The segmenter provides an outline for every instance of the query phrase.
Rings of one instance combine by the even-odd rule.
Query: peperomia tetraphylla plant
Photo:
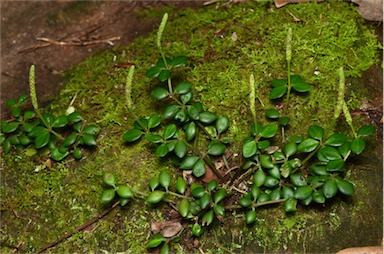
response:
[[[287,136],[283,129],[292,121],[287,115],[291,90],[301,93],[307,93],[313,88],[298,75],[291,75],[290,65],[291,59],[292,28],[288,29],[286,45],[287,79],[272,80],[272,89],[268,98],[272,100],[286,96],[283,113],[274,108],[265,110],[266,118],[278,121],[263,125],[258,119],[255,104],[256,98],[262,103],[257,94],[253,75],[250,76],[250,109],[253,119],[249,136],[245,138],[242,147],[242,164],[238,166],[238,172],[224,178],[215,167],[214,159],[222,157],[227,150],[229,141],[225,134],[229,127],[230,119],[205,109],[201,102],[195,100],[192,83],[185,81],[173,85],[172,75],[178,67],[186,65],[188,60],[187,56],[166,57],[161,46],[161,38],[168,16],[164,15],[158,32],[157,41],[160,57],[154,65],[147,70],[147,78],[157,78],[160,84],[152,90],[151,95],[155,100],[164,102],[164,108],[161,113],[138,118],[133,111],[133,107],[129,106],[129,110],[136,118],[135,125],[122,136],[123,140],[128,143],[136,142],[142,137],[151,143],[156,144],[155,154],[160,157],[172,156],[176,159],[178,167],[183,170],[190,170],[196,179],[190,184],[181,176],[174,177],[166,170],[161,171],[159,176],[151,178],[149,182],[149,194],[140,193],[125,185],[115,185],[113,173],[105,173],[104,183],[114,188],[103,191],[101,200],[104,204],[113,201],[116,192],[123,206],[128,198],[137,197],[145,200],[148,205],[154,205],[163,202],[171,204],[173,208],[177,209],[182,219],[191,222],[189,226],[195,238],[203,234],[203,228],[211,225],[216,218],[220,221],[225,220],[226,210],[238,210],[245,213],[245,222],[250,225],[257,220],[257,207],[279,203],[283,204],[286,213],[297,211],[297,203],[305,206],[315,203],[322,204],[339,194],[351,195],[355,193],[355,185],[346,178],[346,161],[352,154],[359,155],[365,148],[364,137],[375,133],[374,126],[364,126],[355,132],[350,114],[344,100],[345,85],[343,68],[339,69],[340,82],[338,99],[332,124],[327,130],[317,125],[310,126],[302,136]],[[352,131],[353,139],[346,134],[334,133],[334,126],[342,110]],[[148,244],[149,248],[160,247],[162,253],[170,248],[169,244],[172,239],[156,233]],[[214,171],[218,179],[204,183],[198,180],[205,174],[208,167]],[[127,82],[127,104],[132,105],[130,96],[134,67],[132,67]],[[281,144],[274,144],[280,125],[282,131]],[[240,185],[253,183],[242,189]]]

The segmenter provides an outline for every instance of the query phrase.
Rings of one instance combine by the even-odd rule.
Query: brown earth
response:
[[[46,105],[62,88],[63,73],[97,51],[110,49],[114,44],[126,45],[137,37],[145,35],[157,27],[160,20],[156,19],[144,19],[138,14],[139,10],[150,8],[157,8],[168,5],[173,5],[181,8],[202,6],[203,1],[77,1],[70,0],[50,1],[6,1],[0,0],[1,18],[1,90],[0,95],[1,119],[9,117],[8,111],[4,104],[8,99],[14,99],[21,94],[29,94],[28,77],[29,68],[33,63],[36,67],[37,93],[41,106]],[[61,41],[65,45],[58,45]]]

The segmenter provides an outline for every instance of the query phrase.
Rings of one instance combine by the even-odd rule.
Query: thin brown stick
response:
[[[110,207],[100,213],[92,219],[80,226],[76,227],[76,231],[74,231],[70,233],[64,235],[55,241],[50,243],[46,245],[37,252],[37,253],[41,253],[48,249],[53,247],[55,246],[66,239],[69,238],[76,233],[85,229],[103,217],[113,210],[113,209],[121,202],[117,201]]]

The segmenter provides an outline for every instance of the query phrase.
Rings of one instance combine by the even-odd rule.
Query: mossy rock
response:
[[[291,136],[305,132],[309,125],[318,124],[327,129],[332,118],[339,84],[338,67],[344,67],[347,83],[360,77],[363,72],[378,61],[380,47],[372,29],[365,24],[353,5],[340,1],[329,1],[322,3],[310,3],[291,5],[278,9],[269,3],[250,3],[218,8],[208,7],[195,10],[170,10],[143,12],[143,18],[161,17],[165,11],[171,14],[163,35],[164,52],[168,56],[187,55],[191,62],[176,73],[175,83],[187,80],[191,82],[199,100],[210,110],[229,117],[231,124],[228,136],[233,140],[233,151],[238,150],[253,120],[249,109],[249,94],[248,81],[251,73],[255,76],[258,96],[266,106],[256,103],[259,112],[276,105],[268,99],[271,79],[286,78],[285,41],[288,28],[293,28],[291,72],[300,76],[314,87],[309,94],[292,96],[288,110],[293,123],[287,131]],[[65,87],[58,98],[45,110],[62,114],[73,98],[73,105],[87,121],[97,123],[102,129],[96,150],[87,152],[86,158],[78,162],[68,161],[56,164],[51,168],[45,164],[45,159],[25,156],[22,152],[1,157],[4,168],[2,173],[3,183],[1,187],[2,202],[1,251],[10,251],[22,241],[23,251],[33,252],[90,219],[106,207],[98,201],[103,188],[101,177],[104,171],[113,172],[120,181],[129,183],[133,188],[148,192],[147,180],[165,168],[179,175],[179,170],[170,167],[171,162],[154,157],[154,147],[145,142],[127,146],[120,137],[133,125],[135,118],[127,109],[124,92],[128,69],[118,67],[124,62],[136,65],[132,94],[135,115],[148,116],[158,111],[162,104],[151,99],[150,92],[158,83],[145,77],[146,70],[159,58],[156,46],[156,32],[145,38],[139,38],[127,47],[120,46],[93,56],[66,74]],[[323,207],[301,208],[294,214],[285,214],[279,206],[260,209],[254,226],[246,227],[240,214],[229,215],[224,224],[215,224],[198,241],[205,253],[221,253],[228,249],[235,252],[334,252],[350,245],[375,245],[381,242],[382,223],[380,201],[372,203],[370,197],[377,195],[375,188],[368,187],[372,181],[379,190],[383,183],[372,179],[372,175],[382,175],[379,164],[367,155],[351,166],[350,178],[356,182],[357,194],[349,199],[337,198]],[[97,223],[95,228],[80,232],[51,250],[56,253],[82,251],[128,252],[139,253],[145,252],[152,221],[165,220],[163,210],[144,206],[140,199],[123,208],[119,208]],[[347,88],[348,106],[352,109],[359,107],[360,100],[370,95],[363,84]],[[180,243],[173,246],[177,252],[196,252],[187,228]],[[374,140],[370,140],[368,146],[378,145]],[[365,119],[355,118],[360,126]],[[263,114],[259,113],[260,122],[265,120]],[[361,234],[376,225],[369,233]]]

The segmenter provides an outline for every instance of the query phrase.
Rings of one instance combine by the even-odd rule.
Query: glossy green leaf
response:
[[[188,156],[184,158],[180,165],[180,168],[186,170],[192,169],[193,167],[199,159],[198,157],[194,156]]]
[[[285,200],[284,205],[285,212],[293,212],[297,210],[296,206],[297,204],[297,200],[293,198],[289,198]]]
[[[292,171],[292,167],[291,167],[289,162],[286,162],[282,164],[280,168],[280,172],[283,177],[286,178],[289,176],[290,176],[290,175]]]
[[[185,65],[185,64],[188,60],[188,57],[186,56],[178,56],[174,58],[173,58],[170,63],[171,66],[174,67],[179,67]]]
[[[327,139],[326,144],[332,146],[340,146],[344,144],[347,140],[347,136],[344,134],[333,134]]]
[[[308,198],[312,195],[312,192],[313,190],[311,186],[299,186],[294,193],[294,198],[300,200],[304,200]]]
[[[315,125],[313,125],[308,128],[308,136],[314,139],[321,140],[324,136],[324,129],[322,127]]]
[[[163,117],[164,119],[168,119],[174,117],[175,115],[179,110],[179,106],[175,105],[167,105],[164,110],[163,113]]]
[[[221,201],[225,198],[227,194],[227,190],[224,188],[220,188],[215,192],[214,197],[213,199],[215,204],[219,203]]]
[[[350,143],[351,142],[347,141],[345,143],[337,148],[340,154],[343,158],[345,158],[349,155],[351,151],[350,147]]]
[[[149,78],[153,78],[158,77],[158,76],[163,68],[162,68],[158,66],[154,66],[150,68],[149,68],[146,73],[146,76]]]
[[[262,203],[266,202],[270,200],[270,198],[269,194],[265,193],[261,193],[258,198],[257,201],[257,203]]]
[[[9,122],[11,123],[7,123],[2,126],[2,131],[5,133],[11,133],[18,129],[19,125],[19,122]]]
[[[252,204],[253,203],[252,200],[247,197],[243,196],[243,197],[238,200],[240,201],[238,201],[241,206],[246,207],[250,207]]]
[[[211,197],[209,193],[204,193],[204,195],[199,199],[200,203],[200,206],[202,210],[206,209],[210,204],[212,200],[211,201]]]
[[[292,87],[295,91],[300,92],[306,92],[310,91],[312,87],[307,83],[303,82],[300,82],[296,83],[292,83]]]
[[[264,126],[264,127],[260,133],[260,136],[264,138],[270,138],[276,135],[278,128],[278,126],[272,125],[268,125]]]
[[[282,97],[287,91],[287,86],[285,85],[283,86],[278,86],[273,88],[270,93],[269,96],[270,99],[277,99]]]
[[[185,130],[185,133],[187,141],[190,141],[195,138],[197,130],[197,128],[195,122],[190,122],[187,126]]]
[[[199,118],[199,113],[200,113],[198,109],[197,107],[196,109],[196,107],[192,105],[189,105],[185,108],[187,108],[187,112],[190,118],[194,120],[198,120]]]
[[[338,149],[334,147],[328,146],[322,146],[317,153],[319,159],[320,159],[319,156],[324,157],[327,161],[341,159],[341,155],[339,153]]]
[[[4,153],[7,154],[10,152],[11,148],[11,144],[9,140],[7,139],[3,141],[1,145],[2,145]]]
[[[181,177],[179,176],[176,181],[175,185],[177,192],[181,193],[179,194],[184,194],[186,190],[187,184],[185,180]]]
[[[82,139],[86,145],[91,146],[95,146],[97,144],[95,135],[91,134],[84,133],[81,138],[82,138]]]
[[[257,187],[259,187],[263,185],[265,181],[267,176],[266,176],[265,172],[261,169],[259,169],[254,173],[253,177],[254,185]]]
[[[127,185],[122,184],[117,186],[117,190],[116,191],[118,195],[122,198],[126,199],[131,198],[133,197],[133,193],[131,189],[128,185]]]
[[[316,149],[319,144],[319,141],[316,140],[311,138],[308,138],[304,140],[297,146],[298,151],[302,152],[306,152],[307,153],[311,152]]]
[[[159,185],[160,184],[159,181],[158,177],[154,177],[150,178],[150,179],[148,183],[151,190],[152,191],[154,191]]]
[[[246,143],[243,145],[243,154],[244,158],[248,158],[256,154],[257,150],[257,146],[255,141],[251,141]]]
[[[100,200],[103,204],[108,203],[114,199],[115,195],[115,190],[113,189],[106,189],[108,190],[104,190],[101,195]]]
[[[271,176],[267,176],[265,180],[263,185],[266,187],[271,188],[275,187],[279,184],[279,180]]]
[[[294,194],[294,192],[293,188],[284,186],[281,191],[281,196],[284,198],[293,198]]]
[[[157,87],[152,90],[151,95],[154,99],[159,100],[161,100],[169,96],[169,94],[167,90],[165,88],[161,87]]]
[[[196,163],[194,165],[192,169],[194,176],[199,177],[203,176],[205,173],[206,169],[204,160],[200,159],[198,159]]]
[[[8,137],[9,142],[13,145],[19,145],[20,143],[19,136],[17,135],[12,135]]]
[[[168,188],[170,185],[171,180],[171,176],[167,170],[162,170],[159,176],[159,182],[165,189],[169,189]]]
[[[202,226],[206,226],[210,225],[213,221],[214,217],[214,212],[213,210],[209,210],[209,211],[205,213],[202,217],[201,224],[202,222]]]
[[[334,197],[337,193],[338,191],[338,187],[336,181],[333,179],[331,178],[327,180],[322,187],[322,191],[324,195],[326,198],[330,198]]]
[[[376,130],[376,128],[375,127],[370,125],[365,125],[367,126],[362,126],[358,131],[357,133],[358,137],[369,136],[375,134]]]
[[[180,141],[177,141],[174,151],[176,155],[180,158],[182,158],[186,155],[187,151],[188,151],[187,146],[184,141],[178,140]]]
[[[165,70],[161,70],[158,76],[159,81],[162,82],[166,81],[170,76],[171,75],[171,71],[169,70],[163,69]]]
[[[156,190],[151,192],[150,192],[146,199],[146,202],[149,204],[155,204],[160,202],[163,198],[165,193],[164,191]]]
[[[208,111],[204,111],[199,114],[199,121],[204,124],[210,124],[214,122],[218,117],[216,114]]]
[[[268,170],[268,174],[273,177],[277,179],[280,179],[281,176],[280,169],[276,164],[272,169]]]
[[[218,182],[215,178],[213,181],[212,179],[209,183],[208,181],[207,188],[207,190],[211,192],[211,191],[215,190],[218,186]]]
[[[182,199],[179,204],[178,206],[178,210],[180,214],[182,217],[186,217],[188,215],[190,206],[190,203],[188,199]]]
[[[285,116],[282,117],[281,116],[278,120],[278,123],[282,126],[287,126],[289,123],[291,119],[289,117]]]
[[[220,134],[226,131],[229,127],[229,118],[226,116],[220,116],[216,121],[215,125],[218,132]]]
[[[213,208],[215,214],[216,214],[223,217],[225,216],[225,209],[223,205],[221,204],[215,204]]]
[[[340,171],[345,171],[345,164],[343,160],[341,159],[337,159],[339,160],[329,161],[326,166],[327,171],[331,172]]]
[[[303,174],[301,173],[295,173],[290,176],[290,179],[293,185],[297,187],[304,186],[308,185],[307,184],[307,180]]]
[[[158,234],[153,235],[151,240],[149,242],[147,246],[149,248],[153,248],[158,247],[164,240],[165,242],[165,238],[162,234],[158,233]]]
[[[297,151],[297,145],[296,143],[291,141],[291,142],[288,143],[284,145],[283,149],[284,153],[287,157],[294,155]]]
[[[191,91],[192,85],[190,82],[183,82],[179,84],[175,87],[174,92],[174,93],[179,94],[185,94]]]
[[[253,199],[256,200],[258,197],[262,192],[259,187],[255,186],[257,185],[252,185],[252,186],[249,193],[250,193]]]
[[[104,172],[102,178],[104,183],[110,186],[115,187],[115,177],[112,173],[106,172]]]
[[[50,155],[51,158],[56,161],[61,161],[70,154],[69,153],[68,151],[61,152],[59,148],[57,148],[53,150]]]
[[[73,112],[67,116],[69,122],[74,123],[75,123],[79,122],[83,120],[81,114],[76,111]]]
[[[281,197],[281,193],[280,189],[277,188],[273,190],[270,194],[270,199],[273,200],[279,200]]]
[[[275,152],[274,152],[272,156],[273,156],[273,160],[277,162],[281,162],[282,161],[285,159],[285,156],[283,152],[277,151]]]
[[[163,140],[161,136],[153,133],[146,133],[144,137],[149,141],[152,143],[161,143]]]
[[[188,116],[185,110],[181,109],[176,113],[174,118],[182,123],[187,121],[188,120]]]
[[[124,141],[129,142],[133,142],[139,139],[143,133],[139,130],[135,128],[129,130],[122,136],[124,137],[122,137]]]
[[[175,134],[177,130],[177,128],[175,124],[170,124],[166,126],[165,127],[163,133],[163,139],[166,140],[167,140],[173,137]]]
[[[360,138],[356,138],[351,142],[350,147],[352,152],[358,155],[365,149],[366,144],[364,140]]]
[[[19,95],[18,99],[18,103],[21,104],[26,101],[29,97],[29,96],[25,94],[20,94],[22,95]]]
[[[188,93],[181,95],[180,98],[181,102],[185,105],[191,101],[193,97],[193,93],[192,92],[188,92]]]
[[[272,159],[270,155],[264,154],[260,156],[260,162],[263,167],[269,169],[274,167],[274,164],[272,163]]]
[[[78,160],[82,158],[83,157],[83,153],[81,148],[80,147],[76,147],[73,151],[73,157]]]
[[[259,123],[255,123],[257,124],[252,124],[251,127],[251,134],[254,136],[260,136],[261,131],[263,130],[263,126]]]
[[[257,217],[256,211],[252,210],[249,210],[246,214],[245,218],[246,224],[249,224],[247,225],[254,223],[256,221]]]
[[[151,129],[155,128],[160,125],[162,119],[160,115],[158,114],[153,114],[153,116],[152,114],[148,120],[148,129]]]
[[[5,105],[10,108],[16,105],[17,103],[15,99],[10,99],[6,101]]]
[[[336,181],[338,188],[338,190],[345,195],[353,195],[355,194],[355,190],[354,186],[350,181],[344,180],[338,180]]]
[[[42,117],[46,122],[50,127],[53,122],[55,118],[52,114],[42,114]]]
[[[158,157],[163,157],[167,155],[169,151],[168,148],[167,144],[164,143],[162,144],[156,148],[155,153]]]
[[[196,198],[200,198],[204,196],[206,194],[206,190],[200,185],[196,185],[196,187],[192,188],[192,186],[190,190],[192,195],[192,196]]]
[[[315,174],[321,176],[325,175],[329,175],[329,171],[328,173],[326,165],[318,164],[312,164],[309,169],[312,174]]]
[[[312,197],[315,202],[321,204],[325,203],[325,197],[320,189],[319,191],[315,191],[312,193]]]
[[[14,107],[11,111],[11,116],[15,118],[19,117],[21,114],[22,110],[20,106],[16,106],[18,107]]]
[[[67,147],[73,145],[75,142],[77,138],[77,135],[79,135],[75,132],[73,132],[67,136],[64,141],[62,145],[67,146]]]
[[[48,144],[49,141],[51,137],[50,132],[48,130],[44,130],[41,134],[37,136],[34,143],[35,143],[35,147],[38,149],[43,147]]]
[[[78,132],[81,132],[83,124],[83,122],[81,121],[74,123],[72,127],[73,129],[74,130]]]
[[[51,126],[55,128],[60,128],[66,126],[68,124],[68,120],[67,116],[63,115],[62,115],[58,117],[53,121]]]
[[[22,133],[19,135],[19,140],[21,145],[26,146],[30,144],[31,142],[30,138],[26,135]]]
[[[278,110],[274,109],[267,109],[265,112],[266,117],[272,119],[276,119],[280,117],[280,112]]]
[[[193,235],[197,237],[201,236],[202,232],[203,232],[201,226],[197,223],[195,223],[192,227],[191,232],[192,230]]]
[[[221,155],[225,152],[226,148],[226,146],[218,141],[216,140],[214,140],[210,142],[208,146],[208,154],[215,156]]]

